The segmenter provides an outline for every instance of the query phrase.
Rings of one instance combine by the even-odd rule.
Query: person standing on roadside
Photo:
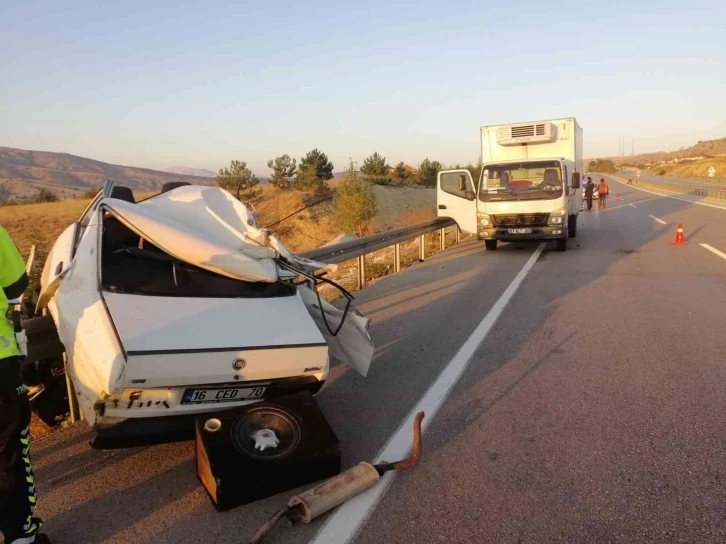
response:
[[[599,198],[598,209],[602,208],[606,208],[606,198],[609,193],[609,188],[603,177],[602,177],[598,186],[598,194]]]
[[[590,211],[592,210],[593,197],[596,187],[592,180],[593,179],[588,175],[587,182],[584,187],[585,191],[585,194],[587,206],[587,210]]]
[[[0,323],[0,529],[7,544],[49,544],[48,536],[39,533],[42,526],[41,520],[33,516],[36,504],[35,482],[30,462],[29,446],[31,413],[27,387],[22,383],[20,354],[15,336],[15,327],[6,316],[10,305],[9,300],[17,298],[27,289],[28,281],[23,260],[11,238],[4,229],[0,227]]]

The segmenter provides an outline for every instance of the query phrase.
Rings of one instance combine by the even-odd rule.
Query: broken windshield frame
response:
[[[544,161],[526,161],[514,163],[498,164],[489,164],[484,167],[480,183],[479,200],[484,202],[522,200],[553,200],[559,198],[563,195],[563,181],[562,168],[560,162],[556,160],[546,160]]]

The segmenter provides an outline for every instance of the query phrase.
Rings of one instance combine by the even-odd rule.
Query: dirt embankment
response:
[[[715,157],[690,161],[682,161],[678,163],[655,166],[648,171],[657,175],[686,178],[691,177],[708,177],[710,168],[715,168],[715,177],[723,178],[726,177],[726,157]]]

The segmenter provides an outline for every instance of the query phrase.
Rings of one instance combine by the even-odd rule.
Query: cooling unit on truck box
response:
[[[548,143],[556,140],[556,128],[553,123],[547,122],[540,122],[536,123],[501,126],[497,131],[497,143],[502,146],[513,145],[520,145],[526,143]]]

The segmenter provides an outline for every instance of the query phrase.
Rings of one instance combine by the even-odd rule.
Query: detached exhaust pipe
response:
[[[287,506],[279,510],[266,522],[249,542],[249,544],[260,544],[283,518],[296,522],[310,523],[314,519],[362,493],[376,484],[384,473],[395,470],[409,470],[415,467],[420,461],[422,449],[421,434],[421,422],[425,416],[424,412],[419,412],[415,417],[413,427],[413,446],[410,455],[405,459],[392,463],[383,463],[376,465],[363,462],[301,494],[292,497]]]

